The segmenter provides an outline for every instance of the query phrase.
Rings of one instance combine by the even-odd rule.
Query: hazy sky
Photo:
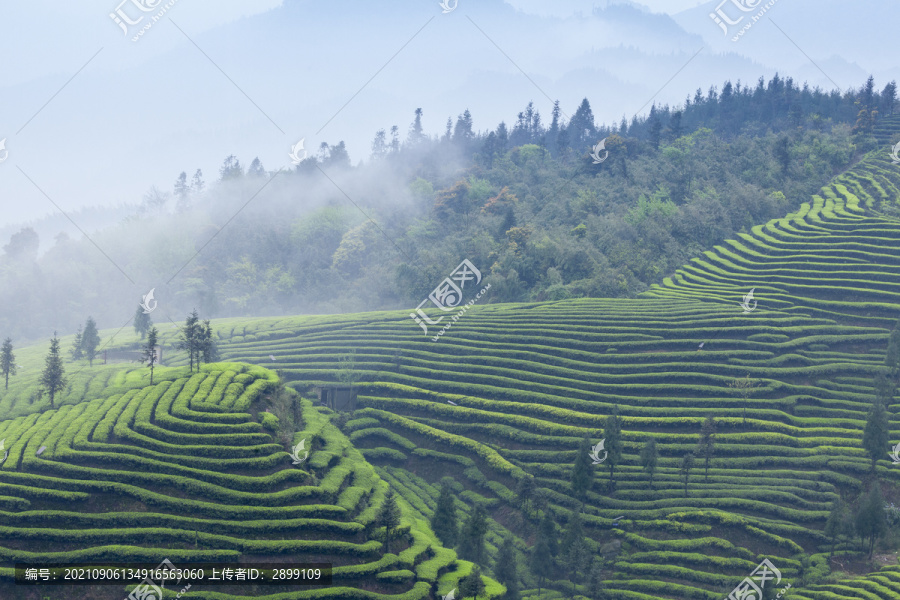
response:
[[[702,4],[696,0],[645,0],[640,4],[659,15],[628,8],[628,0],[458,0],[458,10],[443,15],[437,0],[334,0],[81,0],[75,4],[52,0],[0,3],[0,34],[6,55],[0,65],[0,155],[0,243],[5,244],[11,225],[89,206],[135,205],[152,185],[168,191],[179,173],[202,169],[207,183],[214,181],[224,157],[234,153],[246,167],[257,155],[269,171],[290,166],[287,151],[303,137],[308,151],[344,140],[354,163],[367,159],[374,132],[397,125],[404,139],[415,108],[423,108],[426,133],[441,134],[446,121],[469,108],[478,132],[494,128],[502,119],[509,125],[530,100],[547,120],[555,99],[567,115],[587,96],[599,125],[649,110],[648,101],[675,104],[726,79],[752,81],[776,72],[828,88],[858,85],[872,72],[880,86],[900,72],[888,49],[898,4],[876,0],[882,18],[872,20],[844,2],[822,0],[816,28],[809,27],[809,10],[794,1],[777,3],[778,29],[766,18],[736,45],[724,40],[705,9],[683,13]],[[109,15],[117,11],[148,24],[154,12],[136,12],[136,4],[158,8],[173,5],[136,43],[120,29]],[[834,46],[832,30],[867,31],[850,45]],[[608,9],[600,16],[591,16],[594,9]]]

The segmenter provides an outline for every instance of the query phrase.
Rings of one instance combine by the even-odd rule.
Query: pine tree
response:
[[[699,455],[704,458],[705,477],[705,481],[708,481],[708,476],[709,464],[714,452],[715,442],[714,438],[716,429],[715,420],[710,414],[704,421],[701,428],[700,440],[698,445]]]
[[[463,526],[460,539],[459,552],[461,558],[479,564],[484,563],[484,538],[487,531],[487,523],[485,511],[480,505],[476,505]]]
[[[837,541],[841,535],[849,537],[853,535],[853,523],[849,511],[846,506],[839,496],[832,505],[832,508],[824,528],[823,533],[831,539],[831,548],[830,555],[833,557]]]
[[[191,194],[195,197],[201,196],[205,188],[205,184],[202,177],[203,175],[201,169],[197,169],[192,179],[191,188]]]
[[[265,177],[267,174],[259,158],[255,157],[251,163],[248,169],[248,176],[255,177]]]
[[[41,376],[42,392],[46,391],[49,395],[51,409],[54,409],[54,401],[56,394],[62,390],[66,385],[67,381],[60,352],[60,344],[55,331],[54,336],[51,341],[49,352],[45,359],[45,366]]]
[[[528,514],[532,508],[535,489],[534,479],[530,476],[525,476],[518,481],[515,492],[519,508],[523,513]]]
[[[460,582],[460,589],[461,599],[470,596],[477,600],[478,595],[482,594],[485,590],[485,585],[482,579],[481,567],[476,563],[472,568],[471,573]]]
[[[390,545],[394,530],[400,525],[400,511],[395,498],[393,491],[389,490],[382,504],[376,520],[378,527],[385,527],[385,544],[384,542],[385,553],[390,553]]]
[[[70,356],[73,361],[79,361],[84,357],[83,342],[83,334],[82,327],[80,324],[74,339],[73,345],[69,352]]]
[[[539,598],[541,595],[540,590],[547,578],[553,571],[553,560],[550,548],[549,539],[545,536],[539,534],[536,538],[535,543],[532,549],[529,563],[529,567],[533,575],[538,578]]]
[[[583,508],[583,503],[582,508],[577,512],[573,510],[563,531],[559,546],[559,556],[567,556],[572,545],[579,539],[584,538],[584,531],[583,518],[581,512]]]
[[[653,478],[658,462],[658,452],[655,439],[651,438],[645,444],[641,451],[640,458],[641,465],[645,471],[649,473],[649,478],[650,488],[653,489]]]
[[[422,141],[425,137],[423,132],[422,119],[423,112],[422,108],[416,108],[414,121],[411,125],[408,137],[408,144],[414,145]]]
[[[876,400],[869,412],[862,439],[862,445],[869,455],[871,459],[871,469],[874,474],[876,468],[877,460],[883,457],[889,445],[888,415],[883,403]]]
[[[457,517],[457,512],[455,508],[455,501],[450,480],[442,481],[440,494],[436,507],[431,519],[431,527],[435,534],[441,541],[445,547],[451,548],[456,546],[459,538],[459,533]]]
[[[556,527],[549,510],[545,509],[538,528],[538,535],[542,538],[546,539],[549,551],[552,557],[556,557],[558,553],[558,549],[559,541]]]
[[[133,320],[134,321],[133,326],[136,334],[140,336],[141,340],[145,338],[149,329],[153,324],[149,314],[145,312],[145,311],[141,305],[139,305],[136,310]]]
[[[587,589],[587,593],[589,600],[606,600],[607,598],[603,581],[603,575],[602,568],[598,560],[594,559],[591,564],[588,574]]]
[[[158,342],[158,329],[154,326],[149,329],[147,336],[147,341],[142,349],[142,361],[150,367],[150,385],[153,385],[153,380],[154,368],[157,361],[156,347]]]
[[[85,356],[88,358],[90,366],[92,366],[92,360],[96,357],[100,339],[96,324],[92,317],[89,316],[85,325],[82,338],[82,346]]]
[[[187,176],[186,172],[181,172],[176,180],[174,187],[174,195],[176,199],[176,211],[179,213],[185,212],[190,206],[190,188],[187,182]]]
[[[2,347],[0,350],[0,372],[3,376],[5,381],[5,389],[8,389],[9,376],[11,375],[16,376],[16,360],[13,351],[13,346],[11,338],[7,337],[4,341]]]
[[[504,597],[504,600],[517,600],[519,596],[518,579],[518,572],[513,539],[511,534],[505,535],[502,543],[499,549],[493,570],[495,578],[507,587],[507,592]]]
[[[195,308],[192,313],[186,318],[185,325],[181,328],[180,335],[180,340],[178,344],[178,348],[187,351],[189,355],[189,362],[190,372],[193,372],[194,360],[199,347],[200,333],[199,317]]]
[[[887,528],[886,514],[884,508],[884,503],[879,484],[875,480],[869,493],[864,496],[860,502],[855,521],[857,534],[864,543],[867,537],[869,540],[868,551],[870,559],[877,539],[883,536]]]
[[[209,320],[205,320],[198,328],[198,343],[197,362],[199,370],[201,356],[204,363],[208,363],[213,362],[218,359],[218,354],[217,345],[213,336],[213,331]]]
[[[589,454],[592,446],[589,437],[586,435],[580,443],[576,452],[575,460],[571,477],[571,489],[574,495],[577,499],[584,500],[593,483],[594,472]]]
[[[609,469],[609,489],[614,491],[615,485],[614,472],[617,465],[621,462],[622,456],[622,445],[621,424],[618,414],[618,407],[614,406],[612,414],[607,417],[603,434],[605,441],[605,449],[608,453],[606,463]]]
[[[695,456],[692,451],[685,454],[680,463],[680,472],[683,478],[684,484],[684,490],[685,498],[688,498],[688,482],[691,471],[695,464]]]

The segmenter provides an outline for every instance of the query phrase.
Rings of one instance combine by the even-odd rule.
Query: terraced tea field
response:
[[[765,558],[778,567],[795,600],[900,599],[900,568],[895,557],[862,573],[855,542],[843,541],[834,550],[822,530],[831,504],[840,495],[851,501],[867,486],[869,461],[859,442],[891,328],[900,316],[900,222],[891,211],[900,195],[900,172],[881,151],[840,176],[798,211],[717,246],[635,300],[589,299],[523,304],[477,304],[435,343],[403,311],[337,316],[215,320],[223,363],[205,368],[200,376],[186,374],[186,358],[171,351],[154,387],[133,367],[98,367],[80,372],[57,410],[38,413],[47,401],[29,404],[40,356],[29,348],[24,373],[0,400],[0,412],[23,415],[0,425],[10,456],[0,469],[1,560],[146,557],[152,560],[311,558],[335,562],[335,588],[256,598],[426,598],[447,593],[471,566],[437,541],[428,526],[443,475],[457,479],[457,506],[464,515],[480,504],[488,510],[487,554],[493,559],[503,533],[514,533],[523,575],[536,534],[534,510],[523,510],[515,489],[524,478],[545,490],[549,510],[562,528],[580,506],[569,485],[578,444],[585,435],[599,442],[607,416],[616,409],[621,418],[625,453],[612,492],[607,489],[608,470],[601,464],[582,510],[591,551],[608,566],[606,587],[610,597],[637,600],[667,598],[721,600]],[[260,412],[275,381],[274,371],[303,397],[301,438],[316,440],[308,464],[296,469],[265,427]],[[360,407],[337,429],[330,410],[312,405],[314,386],[338,382],[353,350]],[[382,557],[373,519],[388,486],[400,497],[406,534],[403,550]],[[715,449],[707,475],[699,461],[685,485],[679,466],[683,454],[697,447],[702,423],[709,415],[716,419]],[[656,440],[661,458],[651,486],[638,454],[648,439]],[[900,471],[888,459],[887,449],[876,470],[893,502]],[[573,585],[561,573],[544,587],[542,598],[566,598]],[[831,550],[847,576],[824,582]],[[224,591],[190,590],[183,598],[233,598]],[[744,397],[731,383],[746,376],[757,383]],[[758,304],[749,312],[738,304],[752,288]],[[537,581],[527,574],[525,598],[537,598]],[[900,440],[900,428],[892,415],[892,444]],[[490,581],[489,596],[503,589]]]

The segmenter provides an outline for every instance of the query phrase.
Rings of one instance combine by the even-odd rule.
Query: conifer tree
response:
[[[8,389],[9,376],[11,375],[16,376],[16,367],[15,356],[13,352],[13,346],[11,338],[7,337],[4,341],[2,347],[0,350],[0,372],[3,376],[5,381],[5,389]]]
[[[147,341],[142,348],[142,361],[150,367],[150,386],[153,382],[154,368],[157,361],[156,347],[158,343],[158,331],[155,326],[150,328],[147,334]]]
[[[456,546],[458,541],[459,535],[457,515],[451,482],[449,478],[442,482],[440,493],[435,510],[431,519],[431,525],[432,529],[437,536],[446,547],[451,548]]]
[[[141,340],[145,338],[148,331],[153,324],[149,314],[144,311],[143,307],[139,305],[136,310],[133,320],[134,321],[133,326],[136,334],[140,336]]]
[[[883,403],[877,399],[869,412],[863,434],[862,443],[863,447],[869,455],[871,459],[871,469],[874,474],[876,468],[877,460],[884,457],[889,445],[888,415]]]
[[[833,557],[837,541],[841,536],[851,537],[853,533],[853,523],[849,511],[839,496],[832,504],[832,508],[824,528],[823,533],[831,539],[831,550],[830,555]]]
[[[518,570],[513,539],[511,534],[505,535],[502,543],[499,549],[493,571],[496,578],[508,588],[503,600],[518,600],[519,596],[518,577]]]
[[[884,508],[884,503],[879,484],[875,480],[870,491],[861,499],[855,521],[856,531],[861,540],[864,544],[867,537],[869,541],[868,550],[870,559],[877,539],[883,536],[887,528],[886,514]]]
[[[395,498],[393,491],[389,490],[383,502],[376,519],[378,526],[385,528],[385,534],[384,553],[390,553],[390,546],[394,530],[400,525],[400,511]]]
[[[655,439],[651,438],[645,442],[645,444],[641,451],[640,458],[641,465],[645,471],[649,473],[649,478],[650,488],[653,489],[653,478],[658,462],[658,452]]]
[[[482,594],[485,590],[485,585],[482,579],[481,567],[476,563],[472,568],[471,573],[460,582],[460,590],[461,598],[471,597],[477,600],[478,595]]]
[[[55,331],[54,336],[51,341],[49,352],[45,359],[45,366],[41,376],[42,392],[46,391],[49,395],[51,409],[54,408],[54,401],[56,394],[66,386],[67,381],[60,352],[60,344]]]
[[[592,446],[589,437],[586,435],[580,443],[577,449],[571,479],[571,490],[576,498],[583,501],[592,486],[594,474],[589,454]]]
[[[621,424],[618,414],[618,407],[614,406],[612,414],[607,417],[603,434],[605,441],[605,450],[609,453],[606,460],[609,470],[609,489],[614,491],[615,485],[614,472],[617,465],[621,462],[622,456],[622,443]]]
[[[187,351],[189,355],[189,370],[193,373],[194,360],[198,350],[200,342],[200,331],[199,316],[195,308],[190,315],[186,318],[185,325],[181,328],[178,348]]]
[[[705,481],[708,481],[708,476],[709,464],[714,452],[715,441],[714,437],[716,429],[714,416],[709,415],[704,421],[701,428],[700,440],[698,446],[699,454],[704,460],[705,476]]]
[[[90,315],[86,322],[82,336],[82,341],[81,345],[85,356],[89,361],[89,365],[92,366],[92,360],[96,357],[100,339],[96,323]]]
[[[69,352],[70,356],[73,361],[79,361],[84,357],[83,342],[83,334],[82,327],[80,324],[74,339],[73,345]]]
[[[481,565],[484,561],[484,538],[487,531],[487,526],[486,515],[483,508],[477,504],[462,527],[459,549],[459,553],[462,558]]]
[[[532,549],[529,564],[531,572],[538,580],[539,598],[541,595],[541,589],[547,577],[551,575],[553,571],[553,559],[551,554],[549,541],[547,537],[539,534],[536,538],[535,543]]]
[[[680,470],[684,483],[684,490],[685,498],[688,498],[688,481],[692,470],[695,464],[695,456],[693,452],[688,452],[683,457],[680,463]]]

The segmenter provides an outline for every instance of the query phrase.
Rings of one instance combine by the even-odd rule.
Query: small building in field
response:
[[[318,395],[320,403],[335,411],[354,411],[357,407],[357,390],[351,386],[339,385],[329,385],[313,388]]]

